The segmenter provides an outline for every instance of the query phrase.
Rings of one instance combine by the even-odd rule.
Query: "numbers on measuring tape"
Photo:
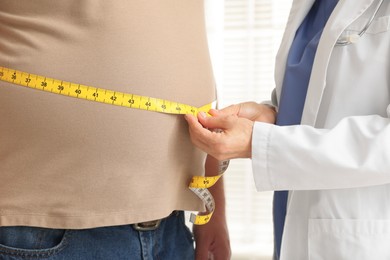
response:
[[[190,113],[196,116],[199,111],[208,112],[212,106],[212,103],[206,105],[199,108],[171,101],[126,93],[116,92],[109,90],[82,85],[28,73],[10,69],[0,66],[0,80],[30,88],[67,96],[109,104],[159,112],[174,114],[185,114]],[[210,177],[194,176],[189,187],[205,204],[207,210],[207,214],[196,215],[192,214],[190,218],[191,222],[197,225],[206,224],[210,219],[214,211],[215,206],[213,197],[207,188],[214,185],[221,175]],[[219,169],[226,170],[227,164]],[[22,80],[17,81],[18,77]],[[80,94],[87,93],[84,95]]]
[[[184,104],[173,102],[166,100],[131,94],[111,91],[112,90],[100,89],[84,85],[67,82],[41,76],[14,70],[10,70],[1,66],[0,79],[6,81],[30,88],[34,88],[45,91],[68,96],[85,99],[102,103],[106,103],[115,105],[160,112],[174,114],[185,114],[190,113],[195,115],[200,111],[208,112],[211,107],[211,104],[198,108]],[[21,76],[23,82],[19,82],[15,81]]]

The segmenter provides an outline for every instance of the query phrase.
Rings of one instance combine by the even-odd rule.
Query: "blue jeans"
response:
[[[138,231],[134,229],[132,225],[128,225],[75,230],[51,229],[31,227],[0,227],[0,260],[7,260],[37,259],[54,260],[142,260],[177,260],[194,259],[194,246],[192,234],[185,224],[183,212],[174,212],[168,217],[162,220],[161,224],[156,230],[150,231]]]

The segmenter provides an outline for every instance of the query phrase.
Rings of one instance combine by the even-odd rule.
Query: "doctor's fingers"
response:
[[[205,152],[211,155],[218,160],[223,160],[235,158],[251,158],[251,139],[253,124],[251,120],[240,118],[233,115],[217,117],[207,117],[198,116],[199,123],[193,115],[186,115],[186,118],[189,125],[189,130],[192,143]],[[203,127],[221,130],[219,131],[211,131]]]
[[[228,106],[224,108],[217,110],[215,110],[213,109],[209,111],[215,111],[216,112],[215,116],[218,115],[239,115],[241,104],[235,104]],[[212,114],[210,112],[208,113]],[[212,115],[214,115],[213,113]]]
[[[186,115],[185,117],[189,125],[189,131],[191,140],[194,145],[206,153],[211,155],[217,159],[220,159],[220,154],[215,150],[218,150],[217,146],[220,146],[216,143],[220,142],[220,134],[211,131],[205,128],[198,122],[194,116],[190,115]]]
[[[271,106],[265,104],[261,104],[251,101],[245,102],[234,105],[232,105],[217,111],[212,110],[211,109],[209,113],[214,116],[231,115],[235,115],[241,118],[245,118],[250,120],[255,121],[270,123],[274,123],[276,119],[276,109]]]
[[[261,104],[254,102],[245,102],[240,104],[240,109],[238,115],[240,117],[246,118],[253,121],[265,122],[270,123],[274,123],[276,116],[276,112],[274,108],[270,106],[265,104]]]
[[[192,116],[185,116],[189,124],[189,130],[192,143],[205,152],[211,155],[218,160],[223,160],[235,158],[251,158],[251,142],[253,123],[251,120],[240,118],[235,116],[221,117],[219,120],[223,123],[216,124],[221,131],[216,132],[203,128],[201,124]],[[207,120],[214,118],[207,118]]]
[[[243,117],[249,119],[253,118],[253,114],[257,114],[258,113],[257,108],[258,104],[250,101],[251,102],[245,102],[233,105],[231,105],[218,111],[220,115],[236,115],[239,117]]]
[[[225,146],[225,141],[220,139],[222,135],[218,133],[212,132],[206,129],[202,129],[209,132],[208,133],[204,132],[199,132],[198,130],[200,129],[192,128],[190,126],[190,130],[189,130],[192,143],[201,150],[218,160],[223,160],[230,159],[229,155],[223,147]]]
[[[205,149],[204,146],[206,145],[208,141],[213,139],[213,133],[209,130],[203,127],[203,126],[197,119],[197,118],[191,115],[185,115],[185,118],[189,126],[189,130],[192,143],[203,150]]]
[[[237,115],[221,115],[217,112],[212,110],[210,110],[211,117],[207,117],[204,113],[200,113],[198,114],[198,118],[199,122],[203,125],[203,127],[211,129],[229,129],[235,126],[234,125],[234,124],[238,119]]]

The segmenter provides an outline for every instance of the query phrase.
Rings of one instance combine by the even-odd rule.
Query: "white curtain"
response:
[[[206,0],[206,15],[210,49],[217,85],[219,107],[224,107],[230,104],[246,101],[261,101],[270,99],[270,93],[274,87],[273,74],[275,57],[287,19],[292,0]],[[232,160],[225,175],[227,206],[227,216],[231,239],[233,255],[233,260],[243,259],[248,260],[271,259],[273,248],[273,236],[271,207],[272,201],[272,192],[256,192],[252,176],[250,160]]]

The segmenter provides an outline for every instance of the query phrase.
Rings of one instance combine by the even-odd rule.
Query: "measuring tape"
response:
[[[203,215],[198,215],[191,213],[190,220],[193,224],[199,225],[206,224],[210,220],[215,208],[214,200],[211,194],[207,188],[213,186],[220,178],[227,169],[229,164],[229,160],[224,161],[219,161],[219,171],[217,176],[206,177],[202,176],[194,176],[189,186],[189,187],[205,204],[208,213]]]
[[[124,107],[164,113],[173,114],[191,114],[196,116],[200,110],[207,113],[212,107],[212,103],[206,105],[198,108],[189,105],[161,99],[120,92],[73,83],[37,75],[7,68],[0,66],[0,80],[26,87],[56,94],[97,102]],[[189,187],[205,204],[208,213],[200,215],[191,214],[190,221],[197,225],[206,224],[210,219],[215,209],[215,205],[213,197],[207,189],[216,183],[228,167],[228,161],[220,162],[218,175],[210,177],[198,176],[194,176],[191,181]]]
[[[173,114],[190,114],[197,115],[199,111],[207,112],[211,109],[212,103],[199,108],[184,104],[156,98],[125,93],[99,88],[63,81],[38,75],[10,69],[4,67],[0,67],[0,80],[8,82],[30,88],[67,96],[82,99],[114,105],[144,110]]]

